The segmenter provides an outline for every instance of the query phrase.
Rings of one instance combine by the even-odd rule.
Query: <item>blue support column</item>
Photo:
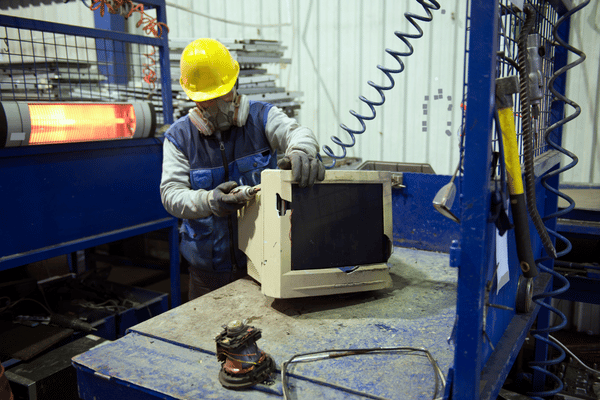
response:
[[[126,43],[107,39],[96,39],[96,49],[99,66],[99,73],[108,77],[108,83],[121,84],[128,84],[127,55]],[[102,17],[100,14],[100,9],[94,11],[95,28],[118,32],[125,32],[125,21],[123,16],[109,13],[107,10]]]
[[[457,312],[458,318],[456,348],[455,353],[453,399],[479,399],[480,378],[483,360],[483,316],[485,279],[491,248],[493,230],[487,229],[490,203],[490,189],[491,137],[493,116],[498,24],[498,5],[496,1],[482,0],[473,0],[471,6],[470,33],[468,65],[468,88],[466,105],[464,174],[462,183],[461,246],[457,300]]]
[[[171,87],[170,60],[168,42],[168,34],[165,29],[160,39],[162,40],[164,45],[159,48],[160,60],[161,82],[163,105],[163,116],[165,124],[173,124],[173,111]],[[161,4],[156,6],[157,21],[167,24],[166,7],[164,0]]]

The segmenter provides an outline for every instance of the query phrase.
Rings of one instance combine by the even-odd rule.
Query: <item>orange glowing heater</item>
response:
[[[2,102],[0,106],[0,147],[11,147],[29,145],[83,142],[148,137],[153,134],[155,126],[155,111],[150,103],[50,103]]]

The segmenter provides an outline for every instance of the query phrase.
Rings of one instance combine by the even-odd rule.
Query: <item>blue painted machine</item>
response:
[[[169,235],[172,306],[180,305],[179,265],[177,221],[162,208],[159,191],[162,160],[162,139],[156,137],[157,126],[172,123],[172,103],[167,31],[151,37],[120,32],[111,24],[116,18],[96,15],[96,29],[0,15],[6,63],[0,63],[0,172],[2,227],[0,234],[0,271],[160,229],[166,229]],[[156,11],[158,28],[166,21],[165,1],[149,0],[140,2]]]

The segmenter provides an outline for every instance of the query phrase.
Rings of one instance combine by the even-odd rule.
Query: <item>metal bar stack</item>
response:
[[[238,92],[247,96],[251,100],[268,102],[277,106],[290,116],[294,117],[301,104],[299,99],[303,96],[303,92],[286,90],[286,88],[277,86],[276,75],[268,73],[267,69],[263,64],[291,64],[291,59],[282,57],[286,48],[278,41],[246,39],[237,40],[220,40],[228,49],[240,65],[240,71]],[[171,40],[169,46],[170,51],[171,71],[174,113],[174,118],[176,119],[186,114],[195,104],[186,95],[179,83],[180,69],[179,65],[182,51],[193,39],[181,40]]]
[[[157,50],[151,39],[133,35],[116,36],[104,38],[97,31],[92,29],[24,19],[18,19],[0,15],[0,38],[2,42],[0,50],[0,101],[56,102],[61,101],[104,102],[125,102],[139,100],[152,103],[157,111],[157,122],[163,122],[161,90],[161,74]]]

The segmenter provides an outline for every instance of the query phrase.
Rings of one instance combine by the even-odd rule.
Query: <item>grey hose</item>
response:
[[[528,90],[528,77],[529,73],[527,59],[527,38],[532,29],[535,22],[535,11],[531,5],[526,5],[525,10],[526,16],[525,21],[518,39],[518,48],[519,78],[520,92],[521,116],[523,136],[523,152],[525,172],[525,189],[527,201],[527,210],[540,237],[544,248],[550,257],[556,258],[556,252],[551,239],[542,220],[537,209],[535,200],[536,198],[535,188],[533,134],[531,124],[530,104]]]

